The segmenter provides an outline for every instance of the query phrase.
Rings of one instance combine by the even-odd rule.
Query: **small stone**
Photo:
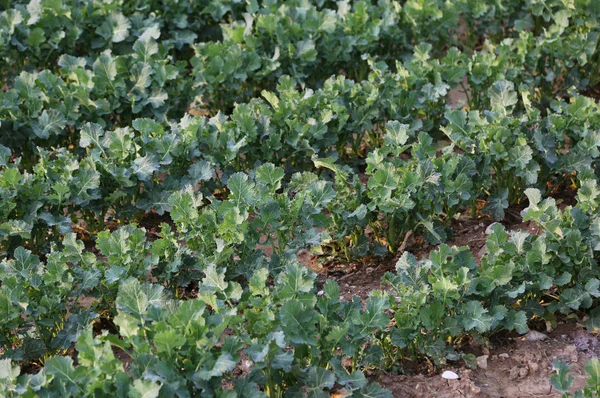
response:
[[[517,365],[510,369],[509,374],[509,379],[511,380],[515,380],[523,378],[527,376],[529,372],[528,368]]]
[[[323,290],[319,290],[321,291],[318,291],[317,295],[319,296],[323,296],[325,294]]]
[[[531,373],[536,373],[539,369],[539,365],[537,363],[530,361],[529,363],[528,361],[528,366]]]
[[[524,367],[520,367],[522,368],[519,368],[519,378],[523,378],[527,376],[529,372],[528,368]]]
[[[549,338],[546,334],[534,330],[530,330],[525,336],[526,340],[531,341],[543,341]]]
[[[444,371],[442,375],[442,378],[449,380],[455,380],[459,379],[459,377],[455,372],[449,371]]]
[[[487,369],[488,365],[488,361],[487,363],[489,356],[487,355],[483,355],[478,357],[477,356],[476,360],[478,367],[482,369]]]
[[[508,353],[502,353],[498,355],[498,357],[504,359],[508,359],[510,357]]]
[[[365,271],[366,271],[367,274],[370,274],[374,272],[374,268],[372,267],[367,267]]]
[[[486,235],[491,235],[493,233],[493,229],[495,225],[499,224],[498,222],[494,222],[487,227],[485,231]]]
[[[577,349],[575,345],[567,345],[562,351],[562,352],[557,355],[558,359],[568,363],[574,363],[578,362],[578,354]]]

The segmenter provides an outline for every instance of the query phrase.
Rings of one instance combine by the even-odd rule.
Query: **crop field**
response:
[[[513,363],[504,378],[512,382],[536,373],[550,397],[597,397],[600,385],[600,0],[41,0],[0,2],[0,397],[209,397],[232,398],[289,397],[530,397],[513,392],[462,391],[467,378],[500,361],[518,361],[519,355],[497,354],[528,341],[540,351],[576,340],[575,360],[558,353],[543,365]],[[444,383],[436,393],[409,391],[410,376]]]

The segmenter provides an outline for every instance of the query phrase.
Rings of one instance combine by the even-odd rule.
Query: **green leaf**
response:
[[[83,205],[96,198],[99,196],[96,191],[100,185],[100,174],[95,170],[85,168],[80,170],[71,181],[71,197],[73,202],[77,205]]]
[[[45,343],[40,339],[34,339],[27,337],[23,340],[21,348],[23,352],[23,359],[24,363],[30,363],[34,361],[37,361],[44,357],[47,353],[47,348]]]
[[[7,275],[13,275],[18,276],[30,283],[33,276],[41,274],[42,270],[39,258],[30,251],[22,247],[15,248],[15,251],[12,260],[3,260],[2,265],[1,263],[2,271]]]
[[[255,178],[257,183],[262,184],[268,187],[273,191],[278,190],[281,186],[281,181],[285,175],[284,169],[277,167],[271,163],[267,163],[260,166],[256,170],[256,176]]]
[[[33,127],[34,133],[40,138],[44,139],[48,139],[52,133],[58,135],[62,133],[67,124],[66,120],[61,112],[55,109],[50,109],[48,110],[44,110],[41,115],[35,123],[34,121]]]
[[[115,324],[119,329],[119,334],[127,338],[130,338],[137,335],[140,328],[139,326],[138,319],[129,314],[119,311],[113,320]]]
[[[8,164],[11,156],[11,149],[2,145],[0,145],[0,167],[9,165]]]
[[[318,332],[316,326],[318,319],[317,313],[311,308],[305,308],[301,302],[297,300],[291,300],[284,303],[280,310],[279,319],[280,317],[281,327],[288,339],[295,344],[300,344],[317,345],[316,337]]]
[[[358,389],[362,388],[368,384],[368,381],[365,376],[361,371],[355,371],[349,374],[345,374],[345,372],[338,376],[337,383],[347,388],[352,391]]]
[[[491,325],[492,321],[491,317],[488,314],[488,310],[484,308],[480,302],[472,300],[466,303],[463,308],[462,315],[462,322],[466,330],[477,329],[481,333],[488,331]]]
[[[99,89],[104,89],[107,87],[111,87],[114,91],[115,86],[113,83],[117,75],[116,62],[112,55],[110,50],[105,50],[96,60],[93,65],[93,70],[95,74],[94,79],[95,83]]]
[[[130,278],[120,284],[118,295],[116,301],[117,309],[133,315],[141,319],[145,314],[151,301],[158,302],[163,300],[162,292],[163,286],[151,285],[142,286],[138,280],[134,278]]]
[[[513,167],[520,170],[525,170],[528,163],[532,160],[533,156],[533,152],[531,148],[527,145],[521,145],[513,147],[509,151],[509,166]]]
[[[202,281],[203,286],[206,286],[215,290],[219,292],[224,292],[228,286],[228,282],[225,281],[225,270],[218,270],[215,264],[211,264],[204,270],[205,276]]]
[[[261,93],[261,94],[269,103],[273,108],[276,111],[279,107],[279,99],[276,94],[273,93],[265,90],[264,89]]]
[[[336,196],[336,193],[333,188],[331,182],[321,180],[314,183],[309,186],[309,190],[311,194],[313,206],[318,207],[326,207],[328,203],[334,200]]]
[[[213,176],[214,170],[210,163],[203,160],[196,163],[192,164],[188,170],[188,173],[193,181],[197,182],[198,181],[209,181]]]
[[[518,333],[523,334],[529,331],[527,320],[528,322],[527,314],[523,311],[518,311],[511,309],[508,313],[506,317],[505,322],[506,328],[510,330],[513,329],[517,331]]]
[[[186,342],[185,336],[182,336],[180,332],[173,329],[158,331],[154,336],[153,342],[157,350],[157,352],[166,354],[170,358],[174,358],[179,350]]]
[[[306,268],[296,263],[287,266],[285,271],[280,274],[277,279],[278,295],[281,300],[292,298],[296,298],[303,293],[310,292],[314,286],[313,282],[314,278]]]
[[[111,40],[112,42],[117,43],[124,41],[129,35],[129,29],[131,28],[131,24],[129,20],[120,12],[112,12],[102,25],[98,28],[96,32],[107,40]]]
[[[589,360],[585,365],[585,370],[589,377],[587,384],[591,387],[597,390],[600,386],[600,360],[597,356]]]
[[[390,317],[386,314],[386,310],[389,308],[388,301],[386,296],[379,297],[375,296],[371,296],[367,301],[365,307],[365,311],[358,316],[359,323],[362,327],[362,333],[369,332],[375,329],[383,329],[390,323]]]
[[[202,196],[193,191],[192,186],[187,186],[185,189],[175,192],[169,197],[168,202],[171,208],[170,214],[174,222],[183,223],[180,227],[184,233],[187,229],[187,224],[191,225],[198,217],[198,209],[202,204]]]
[[[151,155],[147,155],[145,156],[136,158],[133,163],[133,167],[132,172],[137,176],[139,180],[144,181],[149,181],[151,178],[154,172],[158,170],[158,164]]]
[[[585,327],[591,332],[596,332],[600,331],[600,307],[595,307],[597,308],[592,309],[589,314],[589,318],[586,323]]]
[[[385,143],[390,146],[394,148],[398,148],[404,145],[407,141],[410,135],[408,134],[410,126],[406,124],[403,124],[398,121],[392,120],[394,121],[388,121],[386,125],[386,133],[384,136]]]
[[[57,334],[50,344],[50,348],[56,349],[57,348],[66,349],[70,348],[71,344],[76,342],[82,331],[92,324],[90,323],[100,316],[94,310],[86,310],[79,314],[69,316],[64,326]]]
[[[405,251],[396,263],[395,268],[401,282],[408,286],[410,286],[419,291],[423,281],[427,275],[427,269],[418,262],[414,255]]]
[[[353,392],[352,397],[365,398],[393,398],[392,392],[381,387],[378,383],[370,383],[362,388],[358,391]]]
[[[83,384],[86,378],[86,377],[82,375],[80,371],[76,371],[73,365],[73,359],[69,357],[57,356],[49,359],[45,362],[44,371],[49,375],[54,376],[55,379],[62,381],[66,384],[75,387],[81,393],[83,392],[78,384]]]
[[[244,204],[251,205],[255,203],[257,198],[256,191],[253,183],[249,181],[248,175],[241,172],[239,172],[232,175],[227,182],[227,186],[231,192],[230,199],[236,206],[240,206]]]
[[[343,171],[341,167],[337,164],[334,158],[330,157],[323,158],[319,158],[314,154],[311,159],[314,165],[317,169],[324,168],[333,171],[336,175],[341,177],[345,182],[347,179],[347,173]]]
[[[508,190],[505,188],[503,188],[498,191],[494,192],[489,196],[488,201],[486,208],[490,211],[495,220],[500,220],[504,218],[504,209],[508,208],[509,205],[508,200]]]
[[[581,185],[577,192],[577,199],[578,203],[593,203],[600,194],[600,189],[598,189],[597,180],[585,180]]]
[[[555,371],[556,372],[550,376],[550,382],[555,389],[559,392],[568,393],[571,386],[573,382],[574,378],[573,376],[568,374],[570,370],[569,366],[565,363],[559,360],[555,360],[552,365]]]
[[[160,30],[156,24],[145,30],[143,34],[137,39],[133,46],[133,50],[134,50],[138,59],[143,62],[148,62],[152,56],[158,52],[158,45],[156,41],[160,35]]]
[[[327,388],[332,388],[335,383],[335,377],[333,373],[329,370],[317,367],[310,367],[304,378],[303,378],[305,383],[309,390],[321,390]]]
[[[21,372],[20,367],[17,365],[13,366],[11,359],[7,358],[8,359],[0,359],[0,380],[7,380],[11,381],[17,378]]]
[[[211,369],[205,369],[197,372],[197,376],[202,380],[209,380],[213,377],[219,377],[223,375],[228,372],[232,371],[236,365],[236,361],[234,361],[232,355],[227,352],[223,352],[218,358],[210,368]]]
[[[562,304],[574,310],[577,310],[581,307],[588,308],[584,304],[589,300],[589,294],[583,290],[576,288],[569,288],[562,292],[559,297]]]
[[[136,379],[133,383],[133,389],[129,389],[129,398],[157,398],[161,389],[161,385],[153,381]]]
[[[488,91],[489,96],[492,109],[496,112],[506,115],[509,111],[506,109],[518,103],[518,96],[514,89],[514,85],[512,82],[505,80],[499,80],[494,83]]]

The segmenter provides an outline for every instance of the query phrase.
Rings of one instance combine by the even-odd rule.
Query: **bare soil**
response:
[[[495,347],[489,351],[486,368],[473,369],[450,367],[443,369],[453,371],[461,378],[457,380],[447,380],[441,377],[441,373],[430,376],[422,375],[409,376],[385,374],[378,380],[384,387],[392,391],[394,397],[418,398],[492,398],[561,397],[560,393],[553,389],[550,383],[550,377],[553,373],[552,362],[558,358],[571,366],[571,373],[574,377],[573,390],[584,387],[587,379],[584,370],[585,363],[589,358],[600,356],[600,342],[597,335],[591,334],[574,324],[565,324],[549,334],[549,338],[543,341],[529,341],[524,337],[512,339],[508,345]]]

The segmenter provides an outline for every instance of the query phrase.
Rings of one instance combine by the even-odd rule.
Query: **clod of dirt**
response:
[[[558,353],[557,358],[567,363],[574,363],[578,362],[578,356],[577,347],[574,345],[566,345],[562,351]]]
[[[509,372],[509,379],[514,381],[515,380],[521,379],[526,377],[529,373],[529,369],[520,365],[515,365],[517,366],[512,367]]]
[[[476,358],[477,366],[482,369],[487,369],[488,365],[488,360],[489,356],[487,355],[483,355]]]
[[[597,354],[600,354],[600,343],[597,337],[584,330],[579,330],[574,333],[572,339],[578,351],[590,351]]]
[[[531,341],[543,341],[549,338],[546,334],[534,330],[530,330],[525,336],[526,340]]]

